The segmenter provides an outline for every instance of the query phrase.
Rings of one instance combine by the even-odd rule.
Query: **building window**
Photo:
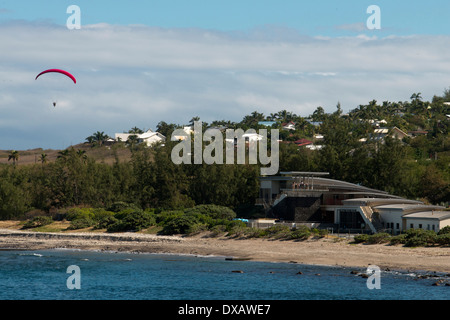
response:
[[[411,223],[410,226],[411,229],[415,228],[414,227],[413,223]]]
[[[419,224],[419,228],[422,229],[422,224]]]
[[[396,229],[399,230],[400,226],[399,228],[399,223],[396,223]]]
[[[435,225],[433,223],[432,228],[432,230],[435,231]]]

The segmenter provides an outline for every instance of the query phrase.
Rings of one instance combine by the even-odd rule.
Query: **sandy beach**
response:
[[[260,261],[297,263],[304,264],[335,265],[340,266],[365,268],[369,265],[376,265],[383,269],[439,272],[450,273],[450,247],[428,247],[410,248],[380,244],[376,245],[352,244],[348,240],[332,237],[302,241],[286,241],[263,239],[232,239],[225,237],[212,238],[204,234],[190,237],[174,236],[161,236],[148,234],[130,233],[120,233],[116,234],[87,232],[60,233],[23,231],[7,228],[0,228],[0,249],[38,250],[62,248],[73,249],[119,251],[123,252],[189,254],[207,256],[220,256],[237,259],[246,259]]]

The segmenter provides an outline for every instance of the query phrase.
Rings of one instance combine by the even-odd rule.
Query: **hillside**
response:
[[[99,147],[97,146],[93,147],[89,144],[85,143],[81,143],[70,147],[67,149],[73,148],[76,150],[81,150],[85,151],[87,156],[96,160],[96,162],[112,164],[116,159],[116,155],[120,162],[127,161],[131,158],[131,154],[130,150],[122,145],[105,146]],[[45,152],[47,162],[54,162],[57,158],[62,150],[35,148],[37,149],[21,150],[17,150],[19,154],[19,159],[16,165],[27,165],[41,162],[41,155]],[[7,161],[12,150],[0,150],[0,164],[11,164],[13,160]]]

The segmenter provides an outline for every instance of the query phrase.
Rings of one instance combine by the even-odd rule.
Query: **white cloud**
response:
[[[43,147],[64,148],[64,144],[80,142],[97,130],[112,135],[135,126],[154,129],[159,121],[185,124],[195,115],[206,121],[226,119],[238,122],[246,115],[256,110],[267,115],[285,109],[307,117],[319,105],[332,112],[339,100],[344,110],[352,109],[373,99],[394,101],[407,100],[413,92],[420,92],[426,100],[439,93],[449,86],[450,63],[445,48],[450,37],[438,36],[422,36],[374,38],[361,37],[325,38],[311,38],[292,32],[283,33],[280,29],[267,27],[246,33],[228,33],[197,29],[168,29],[140,26],[113,26],[105,24],[82,26],[82,30],[71,30],[57,25],[22,23],[0,24],[0,111],[2,115],[0,133],[9,137],[1,140],[0,149],[13,149]],[[43,69],[54,67],[68,69],[78,78],[76,85],[57,76],[48,75],[35,81],[34,76]],[[52,100],[58,100],[57,107],[53,109]],[[12,129],[18,127],[23,128],[15,133]]]

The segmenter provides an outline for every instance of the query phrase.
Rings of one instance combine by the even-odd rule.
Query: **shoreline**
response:
[[[361,268],[366,268],[370,265],[376,265],[382,269],[450,273],[450,247],[424,247],[410,248],[380,244],[375,245],[351,244],[346,240],[339,240],[332,238],[313,239],[302,241],[288,241],[268,239],[236,239],[224,237],[210,237],[206,234],[186,237],[180,236],[163,236],[139,233],[59,232],[46,232],[22,231],[4,228],[0,228],[0,250],[21,250],[74,249],[138,253],[147,253],[222,257],[232,260],[246,260],[272,262],[277,262]]]

